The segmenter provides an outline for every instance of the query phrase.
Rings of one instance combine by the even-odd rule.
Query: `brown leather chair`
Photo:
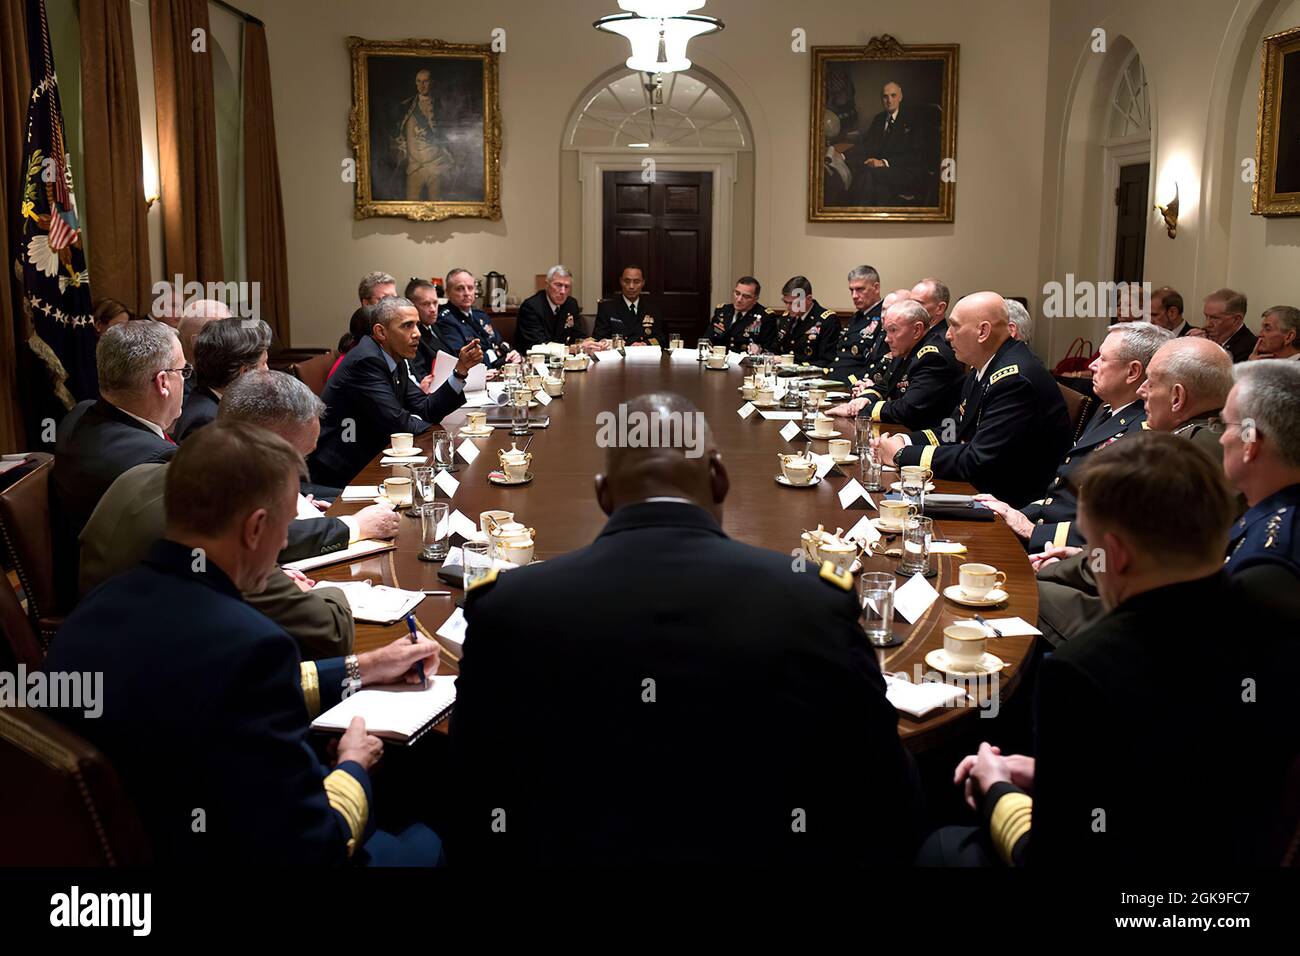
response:
[[[1097,406],[1096,399],[1064,385],[1058,382],[1058,387],[1065,401],[1071,424],[1071,445],[1078,442]]]
[[[50,481],[53,465],[53,456],[47,453],[33,453],[28,457],[37,461],[36,467],[0,492],[0,534],[16,570],[25,595],[32,626],[46,648],[63,620],[58,611],[53,564],[50,503]]]
[[[8,575],[0,574],[3,579],[0,583],[0,631],[4,638],[4,644],[0,648],[0,670],[10,670],[18,664],[25,664],[29,671],[40,667],[44,659],[44,649],[9,580]]]
[[[323,392],[329,373],[337,358],[337,353],[332,349],[304,361],[296,362],[289,366],[289,372],[308,386],[318,396]]]
[[[118,776],[100,752],[52,718],[32,708],[0,708],[0,779],[6,782],[0,789],[0,866],[116,866],[148,863],[150,855],[146,834]]]

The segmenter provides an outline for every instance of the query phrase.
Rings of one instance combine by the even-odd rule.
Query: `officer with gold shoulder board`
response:
[[[759,280],[752,276],[744,276],[736,281],[732,303],[719,303],[710,320],[708,337],[711,345],[725,345],[729,351],[756,354],[772,346],[777,330],[777,315],[775,311],[762,305],[758,300],[761,290]]]
[[[794,353],[796,363],[808,364],[828,368],[832,365],[839,336],[840,321],[836,312],[822,307],[814,298],[811,281],[803,276],[796,276],[788,280],[781,293],[786,309],[781,318],[780,331],[772,350],[778,354]]]
[[[833,365],[830,376],[852,386],[868,378],[870,367],[868,359],[884,336],[879,274],[873,266],[861,265],[849,272],[847,277],[850,294],[856,311],[846,324],[837,342]]]

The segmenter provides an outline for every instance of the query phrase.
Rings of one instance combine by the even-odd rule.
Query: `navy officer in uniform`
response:
[[[524,300],[519,307],[517,326],[518,349],[525,353],[534,346],[549,343],[571,344],[581,342],[587,338],[579,304],[571,295],[572,274],[564,265],[555,265],[548,270],[545,288]]]
[[[945,339],[946,323],[930,328],[928,311],[919,303],[909,298],[893,303],[885,315],[884,324],[893,362],[887,375],[880,381],[867,387],[857,398],[830,409],[827,414],[833,417],[852,417],[860,415],[876,422],[903,425],[912,430],[932,429],[940,427],[942,418],[952,410],[958,399],[966,372]]]
[[[894,865],[911,861],[918,802],[910,760],[902,747],[874,655],[862,634],[852,577],[828,564],[806,568],[788,555],[733,541],[722,529],[722,507],[729,488],[728,474],[702,414],[680,395],[640,395],[627,408],[656,435],[674,421],[685,442],[608,448],[605,473],[595,478],[596,499],[610,520],[592,544],[544,562],[491,575],[467,593],[467,630],[450,730],[455,819],[447,837],[451,865],[821,864]],[[762,598],[732,603],[717,600],[716,575],[722,568]],[[557,604],[552,595],[595,580],[582,601]],[[691,812],[664,812],[687,798]]]
[[[796,276],[788,280],[781,293],[786,309],[780,320],[779,333],[773,345],[773,351],[777,354],[793,353],[796,363],[815,365],[829,369],[833,362],[840,329],[840,319],[835,311],[823,308],[813,297],[813,289],[810,280],[803,276]]]
[[[974,369],[966,376],[959,404],[941,428],[880,437],[876,452],[896,465],[919,465],[932,469],[937,479],[964,481],[1016,508],[1026,505],[1049,484],[1070,443],[1070,419],[1057,382],[1024,342],[1011,338],[1006,307],[1001,294],[984,292],[963,297],[951,314],[947,336],[958,360]]]
[[[1043,497],[1018,510],[988,495],[976,496],[989,507],[998,512],[1031,553],[1040,553],[1049,547],[1082,546],[1083,538],[1075,520],[1077,502],[1069,477],[1093,452],[1145,430],[1147,416],[1139,392],[1147,376],[1147,369],[1156,351],[1174,335],[1148,321],[1118,323],[1111,326],[1090,368],[1094,392],[1103,403],[1059,466]]]
[[[415,355],[408,362],[410,377],[420,384],[422,390],[427,392],[432,384],[431,374],[435,366],[437,353],[446,349],[436,329],[440,308],[437,287],[430,280],[413,277],[408,283],[403,294],[415,306],[419,320],[420,341]],[[363,321],[362,327],[368,335],[369,323]],[[354,335],[355,340],[360,340],[361,335]]]
[[[437,331],[444,350],[455,354],[472,340],[478,339],[483,355],[483,362],[490,369],[497,369],[508,363],[519,363],[523,356],[509,344],[493,326],[488,314],[474,307],[476,293],[474,276],[465,268],[453,268],[446,276],[448,303],[438,312]]]
[[[649,296],[644,293],[645,280],[643,271],[638,265],[624,266],[620,276],[621,295],[598,302],[597,313],[591,339],[602,349],[609,348],[612,337],[617,334],[623,337],[625,344],[646,344],[667,347],[668,341],[661,319],[654,314],[659,311]]]
[[[719,303],[710,320],[708,339],[712,345],[725,345],[730,352],[757,354],[773,346],[777,328],[777,316],[775,310],[763,306],[759,301],[761,286],[758,279],[752,276],[742,276],[735,284],[732,303]]]
[[[870,365],[868,359],[884,336],[879,273],[873,266],[861,265],[849,272],[847,278],[850,294],[856,311],[846,324],[837,342],[830,376],[853,386],[869,378]]]
[[[44,665],[47,673],[102,672],[102,713],[58,710],[52,714],[103,752],[120,775],[160,863],[192,865],[320,865],[345,863],[435,864],[441,855],[437,834],[418,823],[397,834],[376,831],[370,772],[384,748],[358,716],[339,741],[333,769],[323,765],[308,742],[309,721],[339,701],[347,688],[419,680],[412,668],[424,662],[426,676],[437,669],[438,644],[422,639],[413,645],[405,637],[373,652],[328,660],[300,662],[298,647],[287,632],[241,599],[241,592],[259,593],[277,570],[277,556],[296,511],[299,478],[306,470],[302,456],[282,437],[253,424],[219,421],[199,431],[179,449],[168,468],[164,493],[166,531],[141,564],[93,589],[66,620]]]

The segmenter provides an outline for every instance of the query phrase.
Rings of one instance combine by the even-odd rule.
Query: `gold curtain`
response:
[[[206,0],[150,0],[151,13],[166,276],[183,275],[184,281],[223,282],[222,245],[212,59],[208,48],[211,40]]]
[[[82,164],[87,228],[94,257],[90,265],[93,291],[97,300],[108,296],[121,301],[137,315],[147,314],[151,303],[147,218],[142,175],[142,149],[137,76],[134,60],[130,0],[80,0],[80,33],[84,159]]]
[[[23,0],[0,0],[0,162],[3,166],[0,182],[0,333],[0,436],[0,449],[7,453],[26,450],[17,361],[20,349],[26,350],[26,326],[19,303],[20,289],[14,279],[13,268],[19,200],[23,175],[24,132],[30,87]]]
[[[248,281],[260,283],[260,315],[271,327],[277,345],[288,348],[291,336],[286,243],[273,109],[269,59],[264,26],[250,21],[244,25],[243,94],[244,169],[247,265]]]

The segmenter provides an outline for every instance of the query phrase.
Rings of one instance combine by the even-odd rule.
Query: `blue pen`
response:
[[[417,629],[415,619],[413,614],[408,614],[405,619],[409,629],[410,642],[415,645],[418,641]],[[425,674],[423,662],[421,661],[416,664],[418,670],[422,688],[428,685]]]

